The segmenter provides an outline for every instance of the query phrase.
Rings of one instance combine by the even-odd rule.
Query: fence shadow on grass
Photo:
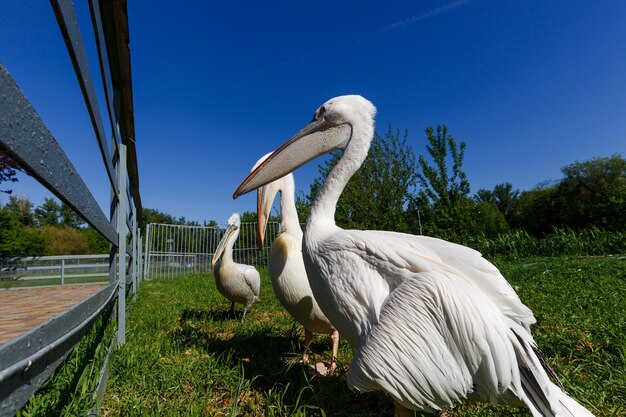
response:
[[[339,364],[339,369],[335,374],[327,377],[311,377],[308,367],[298,362],[303,350],[300,337],[295,326],[290,330],[281,329],[265,317],[261,321],[256,314],[247,316],[243,323],[239,323],[240,315],[234,319],[230,317],[228,308],[215,307],[206,309],[186,309],[180,315],[177,326],[170,336],[182,348],[193,348],[212,355],[218,355],[230,361],[229,365],[236,366],[242,365],[247,378],[255,378],[251,388],[266,396],[269,391],[281,388],[285,390],[285,395],[282,401],[293,404],[297,403],[311,405],[325,410],[326,415],[341,416],[393,416],[393,408],[391,398],[379,393],[354,394],[347,386],[345,374],[347,370],[346,364]],[[324,351],[323,342],[312,344],[312,350],[316,352]],[[306,415],[318,415],[309,411]],[[313,361],[317,355],[312,355]]]

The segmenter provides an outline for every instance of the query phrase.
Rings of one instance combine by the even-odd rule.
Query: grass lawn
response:
[[[137,303],[131,307],[126,344],[113,354],[110,377],[102,409],[104,416],[139,416],[148,415],[181,416],[393,416],[392,399],[381,393],[354,394],[346,386],[345,375],[353,352],[344,341],[340,346],[339,371],[332,377],[310,379],[304,366],[298,363],[301,350],[302,331],[282,308],[274,296],[266,272],[262,271],[261,303],[252,306],[244,322],[226,317],[230,304],[217,292],[212,275],[199,274],[168,280],[144,282],[139,290]],[[540,349],[561,378],[568,392],[598,416],[626,416],[626,261],[623,257],[577,258],[554,257],[499,260],[495,262],[519,293],[520,297],[534,312],[538,320],[533,333]],[[474,404],[456,407],[453,416],[531,416],[528,411],[511,408]],[[327,360],[330,354],[330,337],[317,335],[311,349]]]

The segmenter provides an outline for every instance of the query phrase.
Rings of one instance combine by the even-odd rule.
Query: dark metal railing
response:
[[[132,93],[126,0],[89,0],[90,9],[106,105],[106,118],[102,117],[96,94],[96,88],[72,0],[50,0],[84,99],[111,188],[111,200],[108,216],[100,207],[85,183],[64,151],[5,67],[0,62],[0,149],[20,163],[26,171],[78,214],[111,243],[109,262],[109,285],[70,310],[5,344],[0,346],[0,415],[14,415],[28,400],[63,361],[72,349],[90,329],[94,321],[117,302],[117,331],[111,346],[125,342],[126,301],[127,291],[134,297],[142,278],[141,241],[141,205],[135,144]],[[108,372],[108,354],[94,396],[96,400],[96,412],[103,394]],[[103,120],[109,120],[111,132],[110,141],[106,137]],[[118,257],[129,261],[116,263]]]

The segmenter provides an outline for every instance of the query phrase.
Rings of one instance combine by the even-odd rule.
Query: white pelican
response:
[[[334,216],[337,201],[348,181],[365,159],[374,133],[375,106],[363,97],[354,95],[333,98],[318,108],[311,122],[279,148],[244,180],[234,194],[234,198],[279,178],[318,156],[342,148],[343,156],[330,173],[312,205],[303,240],[303,258],[313,293],[324,313],[356,350],[348,374],[348,386],[358,391],[382,390],[394,398],[397,416],[412,415],[411,410],[437,411],[466,399],[480,399],[494,404],[499,402],[525,404],[535,416],[583,417],[593,415],[551,382],[546,372],[548,368],[539,355],[529,329],[535,318],[497,269],[472,249],[437,239],[390,232],[343,230],[335,225]]]
[[[253,266],[235,263],[232,256],[232,252],[234,244],[238,237],[240,232],[240,218],[237,213],[233,213],[229,219],[227,227],[223,237],[219,243],[212,259],[212,264],[214,267],[214,274],[218,291],[231,302],[231,307],[230,312],[233,316],[235,303],[240,303],[244,305],[242,322],[250,306],[255,303],[259,302],[260,284],[260,274]]]
[[[326,375],[334,370],[338,350],[339,334],[321,310],[313,295],[307,276],[302,256],[302,233],[295,205],[295,188],[293,175],[289,174],[277,180],[258,189],[257,198],[257,213],[258,217],[257,228],[260,245],[262,246],[271,210],[276,194],[280,191],[280,205],[281,215],[280,234],[272,243],[268,269],[274,291],[279,301],[292,317],[305,327],[305,347],[308,348],[314,333],[330,334],[332,342],[332,358],[329,368],[323,362],[315,365],[316,372],[321,375]],[[306,351],[303,355],[303,363],[308,364],[308,356]],[[256,167],[271,154],[267,154],[258,161]]]

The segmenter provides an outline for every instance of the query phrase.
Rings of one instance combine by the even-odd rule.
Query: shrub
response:
[[[45,238],[46,244],[45,255],[72,255],[87,254],[89,249],[86,237],[80,230],[65,226],[44,226],[40,228]]]

